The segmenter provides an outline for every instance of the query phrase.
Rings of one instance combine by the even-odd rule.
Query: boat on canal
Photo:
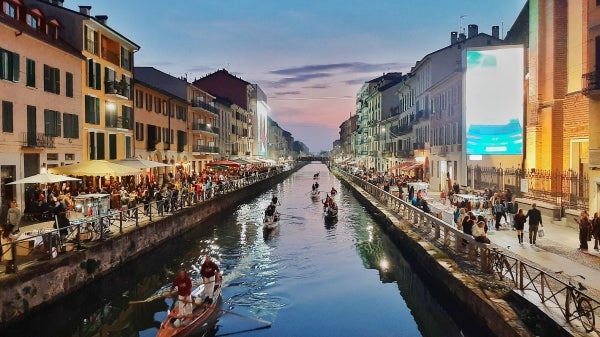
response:
[[[168,314],[161,324],[156,337],[169,337],[196,336],[208,327],[212,326],[223,311],[221,310],[222,300],[222,294],[221,290],[222,276],[219,275],[214,285],[213,301],[211,303],[203,301],[203,296],[205,284],[201,284],[192,291],[192,300],[194,308],[191,315],[184,317],[180,317],[177,306]]]
[[[280,219],[279,213],[276,212],[272,215],[265,215],[264,219],[263,220],[263,229],[266,230],[272,230],[278,228]]]
[[[317,190],[312,190],[310,193],[311,200],[314,201],[319,201],[320,197],[320,192]]]
[[[333,204],[329,205],[329,204],[324,206],[324,216],[326,220],[331,220],[337,218],[338,214],[338,210],[337,205]]]

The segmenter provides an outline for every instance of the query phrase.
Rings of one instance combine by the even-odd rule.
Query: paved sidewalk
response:
[[[593,249],[594,239],[588,242],[588,254],[578,250],[579,244],[579,236],[578,229],[567,225],[562,222],[553,222],[551,217],[542,214],[545,236],[536,240],[536,245],[530,245],[528,235],[528,224],[525,225],[523,245],[518,243],[516,231],[509,229],[503,229],[489,233],[489,238],[493,243],[542,267],[547,273],[562,271],[569,275],[582,275],[585,279],[577,279],[589,289],[589,294],[600,299],[600,252]],[[433,192],[427,194],[435,199],[439,198],[439,193]],[[525,212],[530,208],[523,206]]]

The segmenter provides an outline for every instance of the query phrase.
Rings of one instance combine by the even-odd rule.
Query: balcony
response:
[[[425,148],[425,144],[422,142],[417,142],[413,143],[413,149],[416,150],[424,150]]]
[[[435,155],[441,156],[445,156],[450,150],[450,147],[447,145],[440,145],[436,146],[433,146],[431,150],[431,153]]]
[[[596,96],[597,99],[600,94],[600,71],[596,71],[587,73],[582,76],[583,80],[584,80],[582,94],[588,97],[592,97]]]
[[[194,145],[193,148],[193,153],[208,154],[219,154],[220,152],[219,148],[214,146],[198,145]]]
[[[219,129],[215,127],[210,126],[209,124],[199,123],[193,123],[192,126],[192,131],[201,132],[212,134],[217,134],[219,133]]]
[[[105,122],[107,130],[108,129],[112,129],[131,130],[133,129],[133,123],[131,123],[130,119],[119,116],[107,114],[106,117]]]
[[[23,132],[21,137],[22,141],[22,148],[55,148],[55,137],[48,136],[43,133],[27,132]]]
[[[217,108],[213,106],[206,102],[197,99],[191,101],[191,104],[193,108],[200,108],[213,113],[216,114],[219,112]]]
[[[105,94],[113,96],[113,97],[125,100],[130,100],[130,94],[129,85],[124,81],[106,81],[105,84]]]
[[[397,136],[402,136],[410,133],[414,130],[413,129],[412,125],[403,125],[399,126],[392,126],[390,129],[390,134]]]
[[[427,110],[420,110],[416,113],[415,118],[415,123],[417,123],[428,120],[430,116],[430,112]]]

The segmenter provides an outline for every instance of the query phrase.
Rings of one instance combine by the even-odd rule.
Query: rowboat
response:
[[[310,195],[312,200],[314,201],[318,201],[320,198],[320,192],[317,190],[312,190]]]
[[[192,291],[192,303],[194,307],[191,315],[184,317],[180,316],[178,312],[178,305],[173,309],[162,322],[158,331],[157,337],[190,336],[196,336],[200,332],[206,328],[205,323],[215,321],[222,311],[220,308],[222,303],[222,296],[221,287],[222,277],[219,275],[214,285],[213,301],[211,303],[203,302],[202,296],[205,285],[201,284]]]
[[[263,220],[263,229],[267,230],[271,230],[276,228],[279,226],[279,222],[280,218],[279,213],[276,212],[275,214],[271,215],[265,215],[264,219]]]
[[[338,214],[338,210],[337,206],[333,206],[325,205],[324,208],[324,215],[325,219],[330,219],[337,218]]]

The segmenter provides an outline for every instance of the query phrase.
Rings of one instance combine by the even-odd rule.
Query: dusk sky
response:
[[[135,66],[151,66],[177,77],[186,76],[191,81],[223,68],[251,83],[257,83],[267,95],[273,118],[297,140],[303,141],[314,152],[331,149],[333,141],[339,137],[339,125],[355,111],[355,97],[362,84],[387,72],[408,72],[412,66],[426,54],[449,45],[451,31],[458,31],[462,20],[463,28],[472,23],[479,25],[479,32],[491,34],[492,25],[501,26],[501,34],[506,34],[524,5],[526,0],[425,0],[419,1],[397,0],[259,0],[187,0],[183,1],[107,0],[77,2],[73,0],[66,0],[64,6],[78,11],[78,5],[92,5],[92,15],[109,15],[108,24],[142,47],[135,57]]]

